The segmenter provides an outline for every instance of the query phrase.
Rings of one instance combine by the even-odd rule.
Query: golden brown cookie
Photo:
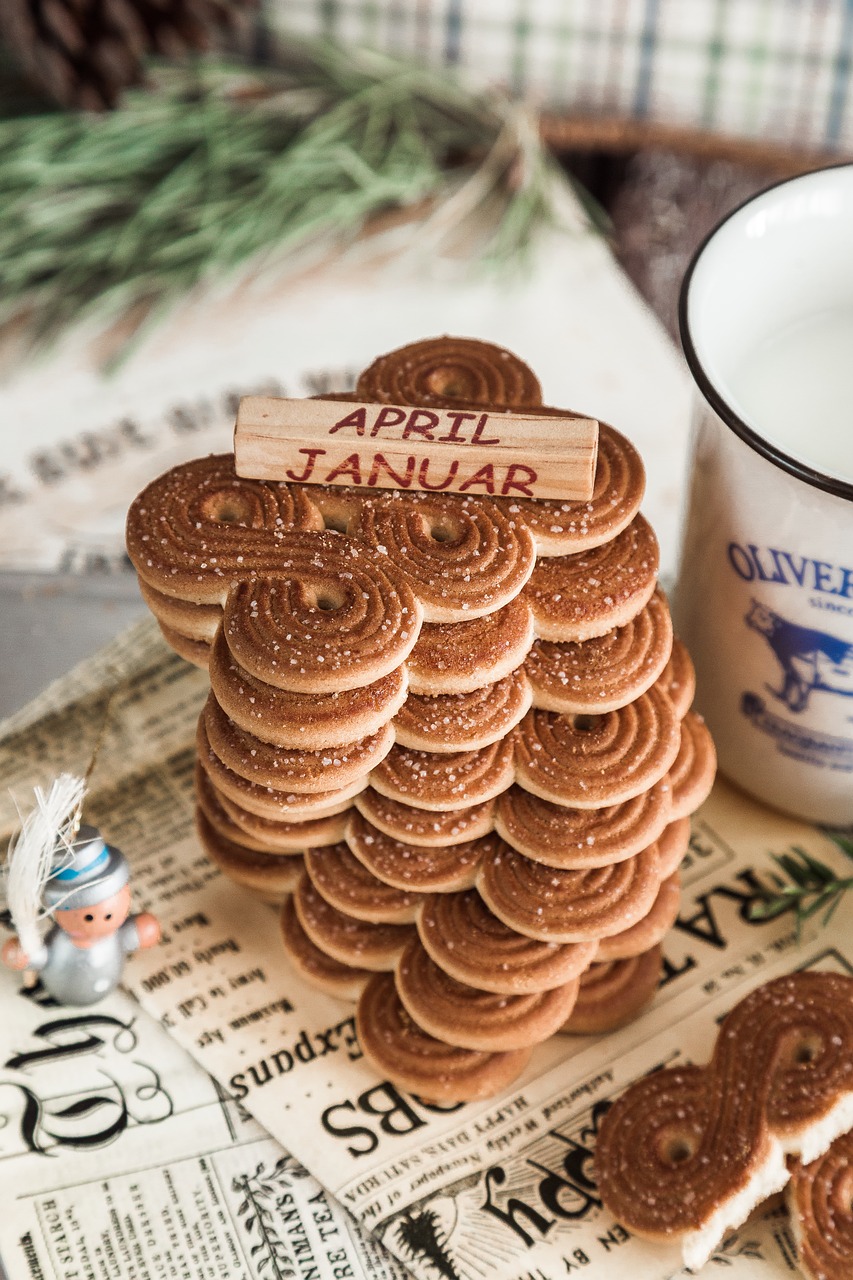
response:
[[[494,612],[515,598],[533,573],[536,550],[530,530],[487,499],[431,494],[388,495],[377,496],[362,505],[354,533],[371,547],[382,553],[413,590],[423,607],[425,621],[432,623],[462,622]]]
[[[508,926],[529,937],[560,943],[592,941],[618,933],[630,927],[648,913],[657,895],[661,882],[659,857],[656,844],[631,858],[611,866],[586,870],[558,870],[533,862],[503,843],[499,848],[484,858],[478,871],[477,890],[491,911]]]
[[[427,897],[422,904],[417,922],[418,932],[425,949],[440,968],[460,982],[499,994],[532,993],[558,988],[573,981],[588,967],[597,953],[599,943],[595,941],[561,944],[529,938],[506,925],[491,912],[477,892],[472,890],[449,895]]]
[[[336,998],[348,1000],[357,1000],[373,972],[347,965],[333,959],[313,944],[301,926],[292,895],[284,903],[280,919],[282,940],[285,953],[293,968],[308,982]]]
[[[662,955],[660,946],[655,946],[644,953],[629,959],[622,959],[593,964],[580,980],[578,997],[572,1014],[560,1030],[569,1034],[599,1034],[613,1030],[632,1021],[655,996],[662,973]]]
[[[326,954],[343,964],[374,971],[389,970],[393,968],[408,941],[416,934],[412,924],[372,923],[357,919],[335,908],[322,897],[305,873],[297,885],[294,895],[294,904],[301,926],[313,944]]]
[[[309,848],[338,842],[342,838],[348,816],[349,801],[341,812],[327,817],[290,822],[264,818],[243,809],[218,792],[208,776],[197,760],[195,772],[195,787],[197,799],[209,822],[224,837],[247,848],[270,853],[300,853]]]
[[[646,916],[629,928],[610,937],[600,939],[596,961],[602,963],[641,956],[660,943],[674,924],[679,912],[681,891],[680,874],[677,870],[664,878],[655,901]]]
[[[522,1073],[530,1058],[530,1049],[491,1053],[451,1046],[426,1033],[408,1014],[398,996],[392,974],[373,977],[361,995],[357,1009],[357,1034],[366,1060],[383,1079],[389,1079],[400,1088],[430,1102],[455,1103],[490,1097],[507,1087]]]
[[[222,606],[218,604],[200,604],[175,598],[154,589],[140,577],[138,583],[141,596],[160,624],[187,640],[209,644],[213,641],[222,618]]]
[[[285,748],[315,751],[351,743],[375,733],[391,720],[406,701],[407,683],[405,665],[399,666],[387,675],[368,685],[326,694],[289,692],[258,680],[236,663],[229,651],[224,634],[220,632],[212,644],[209,666],[211,687],[219,704],[230,718],[244,730],[263,740]]]
[[[126,539],[128,553],[140,577],[155,590],[178,599],[203,604],[223,604],[231,582],[274,565],[277,547],[295,530],[321,529],[320,516],[301,490],[283,484],[244,479],[235,475],[233,454],[213,455],[176,466],[150,483],[132,503],[127,516]]]
[[[557,1031],[569,1016],[576,1000],[578,985],[577,978],[561,986],[534,993],[498,994],[475,988],[451,977],[433,961],[417,938],[406,946],[395,971],[395,984],[401,1001],[412,1018],[424,1031],[448,1043],[475,1050],[498,1052],[524,1048],[541,1042]]]
[[[450,811],[464,804],[479,804],[498,795],[512,783],[514,775],[513,742],[511,737],[478,750],[439,754],[395,746],[370,775],[371,788],[388,798],[427,810]]]
[[[352,852],[371,873],[387,884],[403,890],[433,894],[451,893],[473,886],[478,865],[492,837],[487,836],[457,844],[425,846],[398,840],[384,833],[356,811],[349,815],[346,831],[346,841]]]
[[[598,1189],[605,1206],[629,1231],[644,1238],[680,1244],[685,1265],[698,1271],[727,1231],[740,1224],[760,1201],[783,1188],[789,1180],[786,1152],[809,1163],[852,1123],[853,1111],[853,976],[832,972],[800,970],[755,988],[730,1011],[721,1024],[711,1061],[705,1066],[685,1065],[656,1071],[634,1082],[614,1103],[600,1125],[595,1161]]]
[[[230,879],[260,895],[267,901],[280,901],[295,888],[303,872],[303,859],[297,855],[270,854],[246,848],[221,836],[208,821],[199,806],[196,811],[196,833],[206,854]]]
[[[792,1231],[797,1247],[797,1260],[800,1268],[808,1280],[848,1280],[853,1274],[853,1131],[839,1136],[822,1156],[806,1165],[792,1161],[792,1177],[787,1189],[787,1200]]]
[[[584,641],[625,625],[640,612],[649,601],[655,590],[659,558],[657,539],[642,515],[638,515],[626,529],[610,542],[580,553],[540,559],[524,593],[533,611],[537,636],[548,641]]]
[[[367,488],[333,485],[309,485],[305,487],[305,495],[320,514],[325,529],[351,535],[356,528],[359,514],[363,502],[369,499],[376,491]],[[324,396],[316,398],[325,399],[329,398]]]
[[[600,713],[621,708],[641,695],[658,679],[668,662],[673,643],[672,626],[666,598],[658,589],[647,605],[631,621],[600,636],[581,642],[535,641],[525,661],[524,669],[533,687],[533,702],[536,707],[563,713]]]
[[[407,661],[408,677],[412,693],[422,695],[461,694],[481,689],[507,676],[522,664],[534,640],[533,615],[529,605],[522,596],[487,616],[467,622],[424,624],[418,640]]]
[[[235,584],[227,598],[222,626],[229,650],[239,665],[259,680],[293,692],[328,693],[369,685],[392,672],[407,656],[418,638],[423,609],[388,557],[384,557],[352,539],[333,533],[290,534],[273,576],[261,576]]]
[[[351,798],[366,786],[366,778],[357,779],[343,788],[313,793],[280,790],[248,781],[228,768],[217,756],[210,745],[202,715],[199,719],[196,738],[196,746],[199,762],[221,796],[234,802],[237,806],[261,817],[293,822],[300,819],[330,817],[350,807]]]
[[[178,655],[194,665],[202,669],[207,669],[209,660],[210,646],[208,642],[191,639],[174,630],[163,623],[159,622],[159,627],[165,641]]]
[[[669,779],[672,790],[673,817],[687,816],[695,811],[707,798],[712,788],[716,772],[716,753],[713,740],[702,718],[697,713],[689,711],[681,723],[681,734],[679,751],[669,771]]]
[[[515,849],[532,860],[561,869],[578,869],[609,865],[637,854],[660,837],[671,817],[671,798],[668,780],[664,780],[624,803],[597,809],[579,809],[553,804],[515,785],[497,799],[495,814],[495,829]]]
[[[429,696],[410,694],[394,720],[396,739],[400,746],[439,753],[475,750],[488,746],[504,738],[520,721],[531,706],[532,690],[523,671],[518,670],[498,681],[470,693]]]
[[[671,656],[661,676],[660,684],[672,701],[679,719],[683,719],[690,707],[694,697],[696,684],[695,671],[688,650],[676,636],[673,641]]]
[[[472,339],[445,336],[414,342],[379,357],[361,374],[357,382],[356,395],[368,401],[413,406],[449,407],[478,406],[494,410],[532,411],[541,404],[541,387],[533,371],[514,354],[496,345]]]
[[[305,856],[305,868],[315,888],[333,907],[357,919],[372,923],[406,924],[414,922],[418,907],[423,897],[421,893],[392,887],[377,878],[353,854],[346,843],[341,842],[334,845],[311,849]]]
[[[596,471],[592,498],[587,502],[568,502],[551,499],[521,499],[509,501],[508,510],[522,518],[533,534],[539,556],[559,556],[576,553],[610,541],[629,525],[639,511],[645,488],[645,473],[641,457],[627,439],[609,425],[600,422]],[[539,407],[535,412],[544,415],[575,416],[573,411]]]
[[[666,827],[656,842],[660,861],[661,876],[665,878],[678,871],[688,850],[691,831],[690,819],[685,817],[680,819],[673,819]]]
[[[343,788],[363,778],[385,758],[394,745],[394,730],[389,723],[370,736],[347,745],[314,751],[287,748],[271,745],[239,728],[223,711],[211,692],[202,713],[208,741],[217,758],[231,771],[250,782],[280,790],[293,789],[303,793],[316,793]]]
[[[369,787],[356,798],[354,805],[358,811],[383,833],[401,841],[431,847],[459,844],[485,835],[492,829],[494,804],[492,800],[442,812],[424,809],[392,800]]]
[[[671,701],[654,685],[650,690],[620,710],[595,715],[567,716],[537,709],[528,713],[515,731],[516,779],[520,786],[545,800],[578,808],[597,808],[620,804],[651,788],[665,776],[677,757],[681,734]]]

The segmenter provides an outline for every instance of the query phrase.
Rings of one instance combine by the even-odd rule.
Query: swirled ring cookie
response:
[[[462,983],[499,994],[535,993],[565,986],[583,973],[596,956],[599,944],[597,940],[563,944],[527,937],[504,923],[490,910],[477,892],[472,890],[449,895],[427,897],[421,906],[417,921],[418,932],[425,949],[439,967]]]
[[[655,996],[662,974],[662,950],[658,945],[635,957],[594,963],[581,978],[575,1007],[561,1030],[569,1034],[599,1034],[613,1030],[632,1021]]]
[[[495,1052],[524,1048],[541,1042],[556,1032],[569,1016],[577,998],[578,978],[557,987],[534,993],[498,994],[475,988],[453,978],[433,961],[417,938],[406,946],[395,971],[395,983],[400,999],[413,1020],[428,1033],[448,1043],[470,1049]]]
[[[449,1045],[425,1032],[410,1016],[401,1002],[392,975],[377,974],[366,986],[359,1000],[356,1018],[358,1039],[366,1059],[382,1078],[390,1079],[401,1088],[427,1101],[447,1103],[471,1101],[492,1096],[510,1085],[523,1071],[530,1059],[530,1049],[521,1049],[503,1052],[483,1052]]]

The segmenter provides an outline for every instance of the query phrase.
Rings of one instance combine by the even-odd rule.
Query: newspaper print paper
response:
[[[207,863],[192,834],[192,720],[203,699],[203,679],[165,649],[149,623],[124,642],[124,671],[107,662],[103,677],[139,694],[114,698],[108,740],[146,739],[135,754],[105,749],[94,775],[88,812],[133,861],[136,900],[161,915],[166,936],[161,947],[132,957],[126,972],[127,986],[234,1099],[288,1148],[367,1230],[420,1279],[550,1280],[563,1275],[661,1280],[680,1274],[676,1252],[633,1239],[605,1213],[597,1197],[592,1162],[597,1124],[611,1097],[632,1079],[664,1062],[707,1059],[717,1019],[752,987],[792,968],[822,964],[853,972],[853,904],[845,901],[828,929],[812,928],[798,944],[789,919],[751,923],[748,910],[771,854],[798,845],[840,868],[843,860],[828,838],[813,828],[764,809],[721,782],[695,820],[680,918],[666,944],[666,980],[650,1012],[624,1030],[602,1038],[555,1038],[536,1053],[531,1068],[511,1091],[488,1102],[453,1108],[431,1107],[378,1079],[361,1059],[350,1006],[308,988],[289,971],[280,953],[276,913],[227,882]],[[44,699],[45,721],[38,706],[9,724],[0,744],[0,769],[21,789],[85,760],[98,725],[92,724],[92,695],[64,706],[60,688]],[[761,1279],[789,1275],[796,1269],[783,1213],[773,1211],[727,1239],[702,1273]],[[3,825],[10,829],[15,814],[4,796]],[[98,663],[94,662],[76,685],[85,687]]]
[[[514,350],[536,370],[549,402],[605,418],[630,436],[645,458],[650,478],[645,510],[661,537],[664,573],[673,571],[679,496],[686,457],[689,396],[687,373],[664,332],[614,262],[602,238],[581,228],[576,208],[566,188],[567,217],[576,229],[542,234],[530,263],[507,279],[455,262],[430,272],[412,256],[421,230],[409,224],[400,248],[409,258],[366,269],[331,264],[302,278],[239,284],[229,291],[193,297],[146,339],[111,377],[99,372],[99,349],[76,332],[49,358],[14,363],[0,384],[0,413],[15,429],[7,432],[0,469],[0,569],[104,574],[130,569],[124,550],[124,520],[129,502],[149,480],[182,460],[231,449],[236,407],[242,394],[257,393],[298,397],[353,387],[357,374],[378,355],[407,342],[447,332],[493,341]]]
[[[186,1275],[194,1280],[316,1280],[335,1275],[348,1280],[403,1280],[405,1273],[276,1141],[126,994],[116,993],[90,1010],[63,1009],[42,993],[18,990],[18,979],[6,970],[0,976],[3,1027],[0,1067],[0,1181],[5,1195],[0,1222],[0,1256],[9,1280],[80,1280],[85,1276],[143,1280]]]

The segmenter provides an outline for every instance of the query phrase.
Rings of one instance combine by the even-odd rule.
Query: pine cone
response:
[[[61,105],[98,110],[113,107],[125,88],[142,80],[142,60],[151,53],[171,58],[209,47],[214,31],[232,29],[238,17],[254,5],[254,0],[0,0],[0,34],[35,80]]]

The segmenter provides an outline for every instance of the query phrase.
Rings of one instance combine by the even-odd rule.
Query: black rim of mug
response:
[[[853,484],[838,477],[826,474],[787,454],[743,421],[710,380],[703,367],[691,337],[688,316],[688,297],[693,274],[707,246],[723,227],[746,208],[776,189],[796,182],[839,169],[853,170],[853,164],[845,162],[823,167],[795,177],[782,179],[745,200],[716,225],[702,241],[693,256],[684,277],[679,295],[678,318],[680,335],[685,357],[695,382],[705,399],[725,424],[750,447],[775,465],[812,486],[849,501],[853,501]]]

